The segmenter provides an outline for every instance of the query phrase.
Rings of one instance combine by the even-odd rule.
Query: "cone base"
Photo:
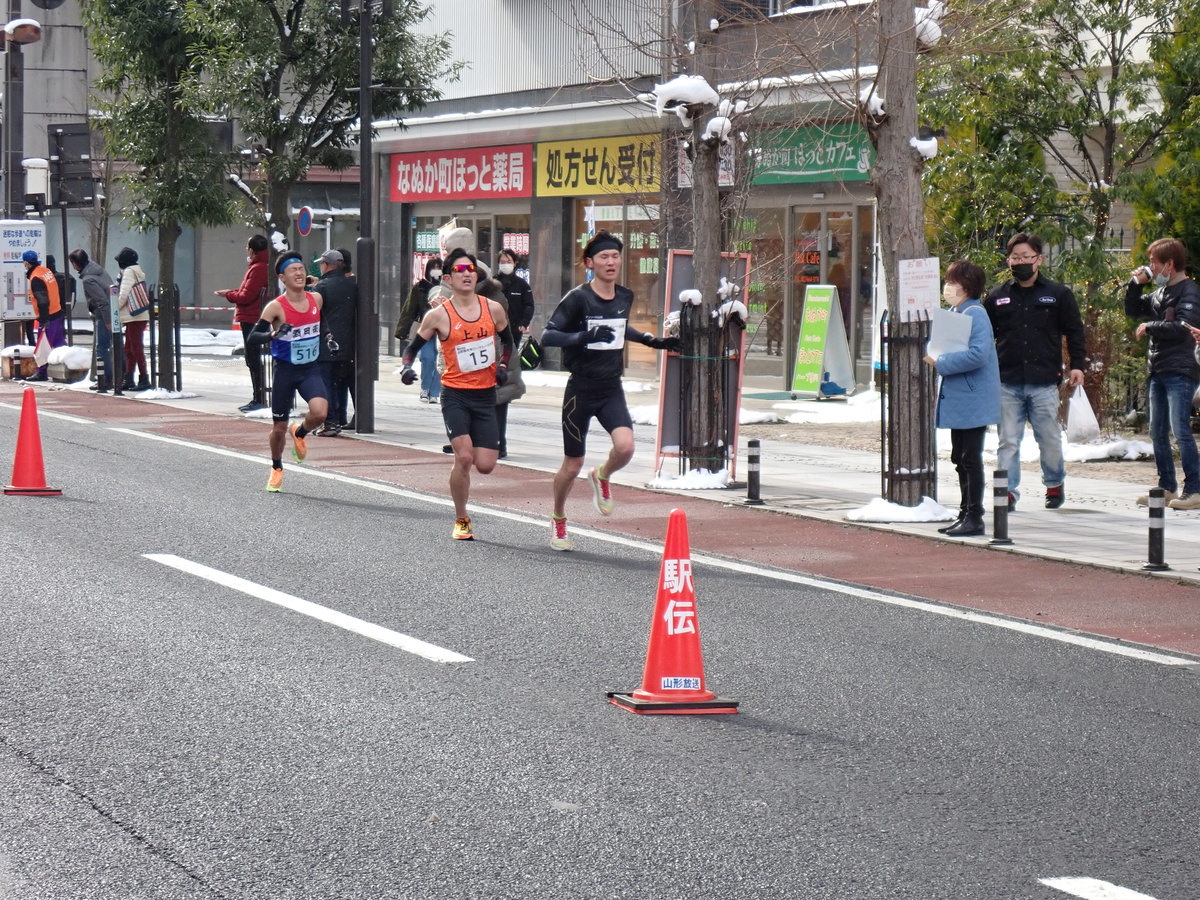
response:
[[[673,715],[737,713],[739,702],[726,698],[715,697],[711,700],[693,701],[649,701],[637,699],[629,692],[605,692],[609,702],[627,711],[639,714],[662,714]]]
[[[49,487],[19,487],[10,485],[4,488],[3,493],[7,495],[38,496],[58,496],[62,495],[62,490]]]

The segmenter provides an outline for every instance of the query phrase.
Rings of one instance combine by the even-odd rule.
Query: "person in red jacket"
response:
[[[236,305],[234,321],[239,324],[242,333],[246,365],[250,371],[252,386],[252,399],[238,409],[243,412],[252,412],[263,408],[263,371],[261,353],[257,347],[251,347],[246,340],[258,321],[263,307],[271,297],[267,297],[269,280],[268,269],[268,240],[264,235],[255,234],[248,240],[247,249],[249,266],[239,288],[230,290],[216,290],[215,294]]]

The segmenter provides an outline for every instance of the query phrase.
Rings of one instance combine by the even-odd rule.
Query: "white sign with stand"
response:
[[[44,221],[35,219],[0,220],[0,318],[7,320],[33,319],[36,315],[28,296],[28,282],[22,256],[25,251],[30,250],[37,252],[39,259],[44,260],[45,244]]]

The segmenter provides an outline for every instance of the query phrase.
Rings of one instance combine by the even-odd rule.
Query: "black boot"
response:
[[[967,472],[966,477],[966,492],[964,492],[964,502],[966,506],[966,514],[961,523],[945,532],[946,536],[957,537],[979,536],[985,534],[983,495],[985,486],[982,473]]]
[[[152,386],[150,381],[147,375],[143,374],[140,377],[134,390],[141,391],[150,390]]]
[[[985,534],[985,528],[982,509],[971,508],[964,519],[955,526],[944,531],[947,536],[956,537],[978,536]]]
[[[969,491],[966,476],[959,472],[960,501],[960,505],[958,513],[954,521],[945,526],[938,528],[937,531],[942,534],[945,534],[951,530],[958,527],[966,517],[969,503]]]
[[[135,388],[134,380],[132,375],[127,374],[122,383],[122,391],[129,391]]]

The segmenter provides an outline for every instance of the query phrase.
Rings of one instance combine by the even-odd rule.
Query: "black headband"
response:
[[[585,254],[585,258],[589,258],[593,257],[599,253],[609,250],[621,251],[622,247],[620,243],[617,239],[610,237],[606,237],[595,241],[589,245]]]

